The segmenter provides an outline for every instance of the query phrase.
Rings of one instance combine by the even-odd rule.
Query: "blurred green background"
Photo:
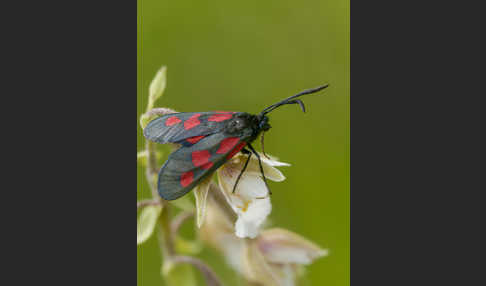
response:
[[[224,110],[257,113],[267,106],[305,89],[327,83],[331,86],[318,96],[310,95],[302,98],[308,110],[304,115],[296,105],[283,107],[270,114],[271,130],[265,135],[265,149],[267,153],[277,156],[283,161],[291,163],[292,167],[280,167],[288,179],[280,183],[271,182],[273,211],[270,217],[272,224],[296,232],[330,250],[330,256],[318,260],[307,268],[306,285],[349,285],[350,277],[350,177],[349,136],[350,37],[349,0],[239,1],[138,0],[138,40],[137,151],[144,149],[144,142],[138,118],[146,109],[148,87],[157,70],[163,65],[167,65],[167,89],[156,105],[189,112],[196,111]],[[152,236],[144,245],[137,247],[138,286],[163,285],[159,272],[161,261],[156,237]],[[216,252],[205,248],[200,257],[209,263],[228,285],[237,285],[234,275]],[[141,166],[137,167],[138,199],[151,197]]]

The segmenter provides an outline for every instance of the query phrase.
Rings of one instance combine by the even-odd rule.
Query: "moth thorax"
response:
[[[226,132],[232,134],[239,133],[252,124],[250,124],[251,117],[250,119],[249,114],[242,113],[237,115],[227,123],[225,130]]]

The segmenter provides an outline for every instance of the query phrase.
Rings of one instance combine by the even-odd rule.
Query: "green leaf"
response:
[[[169,286],[196,286],[197,282],[194,271],[191,265],[187,264],[180,264],[164,263],[161,273],[164,278]]]
[[[163,208],[159,205],[146,205],[142,210],[138,219],[137,224],[137,245],[141,244],[147,240],[152,235],[157,221]]]
[[[162,66],[156,74],[149,87],[149,96],[147,108],[147,111],[153,108],[156,100],[162,96],[164,91],[166,87],[166,70],[167,70],[166,66]]]

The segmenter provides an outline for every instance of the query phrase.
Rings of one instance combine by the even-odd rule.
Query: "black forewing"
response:
[[[175,113],[162,116],[151,121],[145,128],[143,132],[145,137],[150,140],[162,144],[169,143],[178,143],[185,139],[197,136],[204,136],[224,131],[225,121],[229,119],[233,116],[234,112],[191,112]]]
[[[162,167],[159,173],[158,184],[158,191],[162,198],[169,200],[174,200],[186,194],[205,178],[210,175],[236,153],[236,149],[241,149],[244,145],[244,138],[227,136],[223,133],[216,133],[206,137],[197,143],[189,147],[182,147],[170,155],[165,163]],[[207,151],[210,155],[211,166],[196,166],[193,155],[194,152],[202,152]],[[220,154],[223,140],[226,142],[231,141],[233,147],[225,152]],[[187,179],[192,176],[192,180]]]

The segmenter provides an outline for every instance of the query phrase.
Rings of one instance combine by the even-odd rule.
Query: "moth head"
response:
[[[264,115],[259,118],[259,123],[258,125],[259,129],[263,130],[264,132],[268,131],[271,127],[269,123],[269,118],[266,116]]]

